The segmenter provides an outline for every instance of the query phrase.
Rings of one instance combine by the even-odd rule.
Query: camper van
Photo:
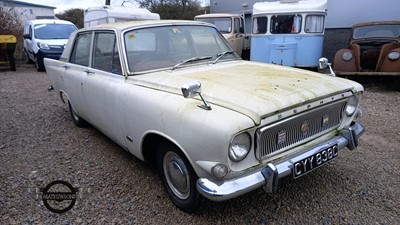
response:
[[[199,15],[194,18],[194,20],[211,23],[214,24],[231,46],[240,56],[248,54],[250,47],[250,43],[249,36],[245,34],[245,25],[243,17],[239,14],[234,14],[217,13],[213,14],[209,14]]]
[[[255,3],[253,7],[252,24],[251,51],[250,60],[255,61],[272,63],[282,65],[306,68],[314,68],[318,67],[318,59],[322,56],[325,24],[325,19],[327,12],[327,0],[281,0],[274,2],[261,2]]]
[[[110,23],[127,21],[138,20],[160,20],[160,16],[156,13],[152,13],[148,10],[143,8],[131,7],[122,7],[105,5],[100,7],[90,7],[85,10],[84,15],[84,27],[88,27],[106,23]]]

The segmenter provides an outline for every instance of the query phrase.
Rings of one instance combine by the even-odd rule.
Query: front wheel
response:
[[[159,146],[157,153],[156,163],[158,172],[161,177],[164,186],[166,190],[169,197],[173,204],[183,211],[190,213],[195,211],[197,209],[200,198],[200,196],[196,188],[197,176],[194,171],[190,164],[186,158],[177,147],[169,143],[164,143]]]
[[[32,58],[31,60],[27,51],[25,51],[26,59],[26,63],[28,64],[32,64],[33,62]]]
[[[44,72],[45,70],[44,62],[43,60],[45,59],[38,57],[36,57],[36,60],[35,65],[38,72]]]

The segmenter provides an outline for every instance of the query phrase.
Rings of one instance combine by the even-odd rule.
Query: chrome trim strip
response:
[[[328,147],[336,144],[340,150],[345,147],[350,149],[354,147],[352,143],[358,143],[358,139],[364,132],[364,128],[360,123],[353,122],[350,127],[344,128],[340,134],[328,140],[297,154],[296,154],[277,162],[267,164],[267,166],[250,174],[234,179],[222,181],[213,181],[206,178],[199,178],[197,182],[197,191],[205,197],[214,201],[222,201],[234,198],[253,190],[264,186],[265,190],[269,193],[277,191],[279,179],[292,174],[292,167],[294,162],[304,159]]]

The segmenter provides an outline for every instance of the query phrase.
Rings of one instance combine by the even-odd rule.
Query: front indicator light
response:
[[[213,175],[218,178],[223,178],[228,172],[228,167],[224,164],[218,164],[213,167],[212,168],[211,170]]]

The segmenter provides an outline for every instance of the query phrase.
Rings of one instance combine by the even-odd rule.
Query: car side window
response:
[[[84,66],[89,66],[90,49],[92,33],[81,33],[83,34],[78,34],[75,40],[74,46],[71,55],[70,62],[73,63]]]
[[[99,32],[95,34],[94,45],[93,59],[92,66],[93,68],[116,74],[122,74],[121,66],[119,58],[119,54],[116,39],[115,33],[111,32]]]

